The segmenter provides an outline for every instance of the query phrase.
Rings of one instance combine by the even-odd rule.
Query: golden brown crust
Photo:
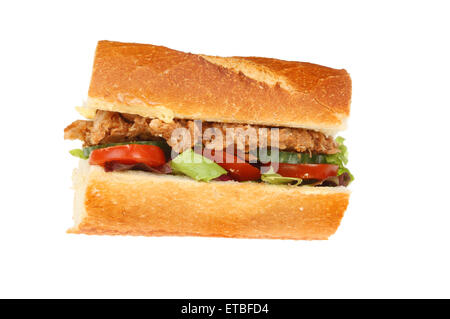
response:
[[[351,80],[347,71],[334,69],[309,63],[285,61],[267,58],[249,57],[214,57],[181,52],[160,46],[104,41],[100,41],[97,47],[87,106],[93,108],[137,114],[147,117],[159,117],[167,121],[174,117],[220,122],[246,123],[263,125],[308,128],[328,132],[333,132],[344,128],[346,119],[349,115],[351,94]]]
[[[101,167],[89,165],[83,160],[74,177],[76,193],[75,216],[75,226],[69,232],[86,234],[164,236],[168,235],[185,236],[207,236],[245,238],[313,239],[326,239],[336,231],[348,204],[349,192],[346,188],[323,188],[282,186],[259,183],[217,182],[206,183],[198,182],[188,178],[132,171],[106,173]]]

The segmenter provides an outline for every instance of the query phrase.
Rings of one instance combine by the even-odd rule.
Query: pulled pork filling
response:
[[[166,123],[158,119],[147,118],[137,115],[128,114],[98,110],[93,121],[79,120],[74,122],[64,129],[64,139],[78,139],[83,141],[85,146],[89,146],[101,144],[145,140],[165,139],[169,145],[179,152],[194,146],[194,132],[197,124],[191,120],[174,119],[173,123]],[[339,152],[338,146],[332,137],[327,137],[322,133],[300,128],[279,128],[279,150],[315,154],[335,154]],[[245,130],[249,128],[255,128],[258,133],[260,128],[265,128],[265,126],[209,122],[202,122],[202,133],[208,129],[221,130],[222,136],[226,136],[226,128],[232,128]],[[210,139],[202,134],[203,144],[206,148],[222,148],[226,148],[227,144],[236,143],[237,136],[234,141],[216,140],[213,135]],[[190,131],[191,140],[181,144],[172,137],[172,132],[178,128],[184,128]],[[245,138],[245,147],[248,152],[249,141]],[[267,137],[267,143],[270,143],[270,133]]]
[[[79,120],[64,128],[65,139],[78,139],[84,142],[84,148],[69,151],[72,155],[89,160],[89,164],[102,166],[106,171],[141,170],[162,174],[186,175],[198,181],[217,181],[262,182],[272,184],[306,185],[311,186],[347,186],[354,178],[346,167],[348,151],[341,136],[334,139],[319,132],[300,128],[275,128],[264,126],[210,122],[176,119],[169,123],[136,115],[98,110],[93,121]],[[230,151],[228,146],[236,146],[236,154]],[[275,157],[271,157],[269,153],[276,149]],[[192,147],[200,144],[205,148],[198,149]],[[244,160],[238,162],[238,157]],[[267,153],[263,148],[268,147]]]

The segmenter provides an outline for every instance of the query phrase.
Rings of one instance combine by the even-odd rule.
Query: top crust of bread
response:
[[[327,134],[332,134],[345,128],[345,123],[350,111],[351,89],[351,80],[348,72],[309,63],[297,62],[258,57],[219,57],[186,53],[161,46],[105,41],[98,41],[87,103],[88,108],[121,112],[156,118],[169,122],[174,118],[195,119],[206,121],[253,124],[283,127],[299,127],[321,131]]]

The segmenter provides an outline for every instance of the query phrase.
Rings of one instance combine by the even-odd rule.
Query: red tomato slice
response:
[[[214,161],[223,168],[228,171],[228,173],[233,179],[241,182],[244,181],[253,181],[261,179],[261,174],[259,169],[246,162],[237,162],[237,157],[222,151],[218,151],[212,150],[210,157],[207,151],[202,155]],[[233,163],[226,163],[226,156],[233,156]],[[219,162],[221,159],[221,163]]]
[[[93,165],[99,165],[104,166],[105,163],[115,161],[124,164],[135,164],[142,163],[147,165],[150,167],[157,167],[163,165],[165,162],[165,156],[163,150],[157,146],[151,145],[128,144],[126,145],[121,145],[93,150],[89,159],[89,163]]]
[[[279,167],[277,173],[283,176],[290,177],[305,179],[315,179],[322,180],[332,176],[337,176],[338,169],[338,165],[328,164],[300,164],[278,163]]]

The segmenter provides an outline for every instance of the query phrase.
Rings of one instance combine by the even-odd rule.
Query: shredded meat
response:
[[[194,138],[198,135],[202,138],[201,143],[210,148],[221,149],[233,144],[247,152],[252,144],[252,135],[255,139],[256,145],[271,144],[271,134],[268,126],[249,125],[209,122],[201,122],[201,130],[198,121],[174,119],[173,123],[165,123],[158,119],[145,118],[141,116],[98,110],[93,121],[77,120],[64,129],[65,139],[78,139],[84,141],[85,145],[91,145],[141,140],[153,140],[162,138],[178,152],[191,147],[201,141]],[[279,128],[279,149],[290,151],[329,154],[333,154],[339,151],[332,137],[327,137],[322,133],[310,130],[298,128]],[[174,134],[176,129],[187,129],[190,133],[190,139],[183,139],[180,135]],[[227,128],[235,129],[235,134],[227,139]],[[219,132],[223,134],[214,134]]]

